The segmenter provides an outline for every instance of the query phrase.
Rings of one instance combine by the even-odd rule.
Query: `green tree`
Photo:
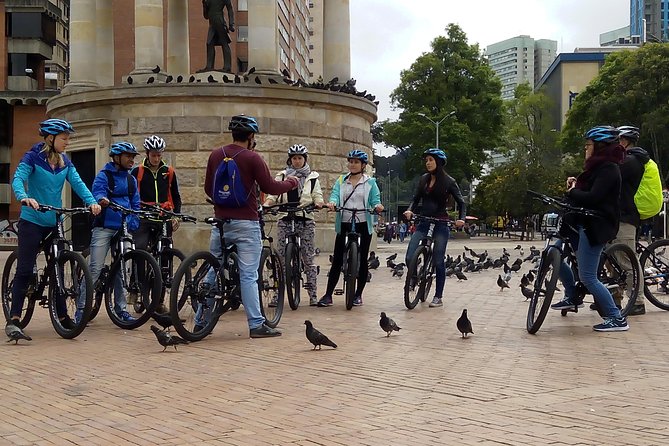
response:
[[[478,177],[482,165],[486,158],[484,150],[496,147],[499,142],[502,127],[503,109],[501,95],[501,84],[482,56],[478,45],[470,45],[464,32],[456,24],[449,24],[446,30],[447,35],[435,38],[431,43],[431,51],[420,55],[409,69],[402,71],[400,85],[390,94],[393,106],[402,110],[398,120],[384,122],[382,135],[385,143],[407,157],[407,171],[413,174],[424,171],[421,156],[424,149],[435,146],[435,125],[418,114],[423,114],[437,122],[455,110],[455,115],[446,118],[440,125],[438,145],[449,154],[447,171],[458,180],[464,177],[471,179]]]
[[[583,150],[583,134],[594,125],[637,125],[641,131],[640,146],[646,148],[657,163],[664,183],[669,175],[669,156],[665,148],[669,139],[669,50],[669,43],[649,43],[637,50],[617,52],[609,55],[597,77],[593,79],[586,89],[577,96],[569,113],[563,132],[561,144],[565,151],[577,153]]]

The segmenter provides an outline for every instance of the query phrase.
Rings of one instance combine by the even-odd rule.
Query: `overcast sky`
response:
[[[558,52],[572,52],[575,47],[599,47],[599,34],[629,25],[630,0],[476,0],[472,1],[444,0],[350,0],[352,76],[358,80],[357,87],[362,90],[366,89],[375,94],[380,102],[378,113],[379,120],[396,119],[399,112],[391,110],[389,95],[399,84],[401,70],[408,69],[418,56],[430,49],[430,43],[436,36],[445,35],[445,29],[449,22],[458,24],[466,34],[470,44],[478,43],[482,50],[491,44],[520,35],[528,35],[535,39],[550,39],[558,41]],[[382,150],[383,155],[393,155],[393,150]]]

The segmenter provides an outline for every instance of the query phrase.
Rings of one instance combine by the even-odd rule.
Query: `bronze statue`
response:
[[[214,70],[215,54],[215,45],[221,45],[223,52],[224,67],[222,71],[227,72],[231,72],[231,51],[230,47],[231,39],[227,32],[235,32],[234,21],[234,14],[231,0],[202,0],[204,18],[209,21],[209,27],[206,46],[207,52],[207,58],[205,67],[197,71],[199,73]],[[228,21],[229,25],[225,23],[224,14],[224,9],[228,10]]]

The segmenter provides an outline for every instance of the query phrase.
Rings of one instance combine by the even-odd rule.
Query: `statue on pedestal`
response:
[[[232,68],[231,63],[231,51],[230,47],[231,39],[228,33],[235,31],[234,22],[234,14],[231,0],[202,0],[204,18],[209,21],[209,27],[206,44],[207,54],[206,66],[196,72],[200,73],[214,70],[215,54],[215,47],[218,45],[222,47],[224,64],[222,72],[231,72]],[[228,24],[224,18],[224,9],[227,9],[228,15]]]

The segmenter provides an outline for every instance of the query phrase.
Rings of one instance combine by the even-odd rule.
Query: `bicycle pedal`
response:
[[[335,289],[334,292],[335,295],[342,295],[344,294],[344,290],[342,289]]]

